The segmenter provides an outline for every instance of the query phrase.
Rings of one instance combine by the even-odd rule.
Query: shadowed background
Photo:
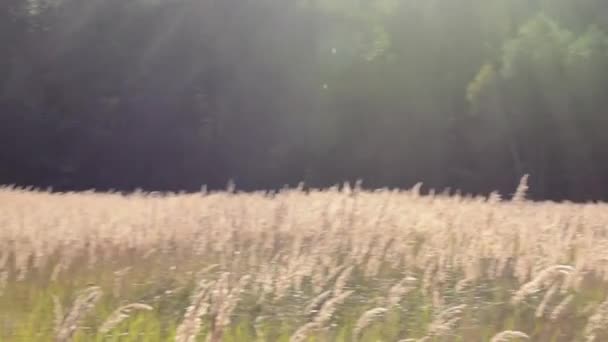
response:
[[[60,190],[100,189],[197,190],[205,183],[211,188],[223,188],[231,178],[240,189],[275,188],[302,181],[315,188],[363,178],[365,187],[409,187],[422,180],[426,188],[456,188],[468,193],[487,193],[496,189],[507,195],[513,192],[522,174],[530,174],[530,195],[536,199],[608,200],[608,119],[607,115],[608,65],[608,2],[600,0],[382,0],[366,1],[344,0],[50,0],[44,1],[2,0],[0,10],[0,183],[54,188]]]

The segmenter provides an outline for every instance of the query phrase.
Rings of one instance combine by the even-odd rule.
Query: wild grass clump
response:
[[[511,201],[494,194],[487,197],[421,195],[418,187],[408,191],[385,190],[368,191],[348,186],[306,192],[287,189],[277,193],[245,193],[153,194],[51,193],[0,188],[0,316],[0,342],[9,341],[333,341],[538,341],[567,342],[608,340],[608,206],[604,204],[566,204],[527,201],[525,178]]]

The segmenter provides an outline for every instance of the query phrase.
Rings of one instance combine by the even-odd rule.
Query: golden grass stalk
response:
[[[438,288],[433,288],[432,293],[432,303],[435,308],[440,308],[444,306],[444,300]]]
[[[316,322],[309,322],[299,327],[295,332],[290,338],[289,342],[300,342],[304,341],[308,338],[311,333],[319,329],[320,328],[320,324]]]
[[[429,339],[432,337],[444,336],[452,330],[461,318],[461,315],[467,306],[466,304],[463,304],[451,307],[450,307],[440,312],[436,315],[434,319],[429,326],[429,329],[425,338]]]
[[[460,280],[455,284],[454,289],[457,293],[462,293],[466,287],[470,286],[471,282],[472,283],[471,279],[467,278],[464,278]]]
[[[214,270],[220,266],[219,264],[212,264],[208,266],[197,272],[196,276],[197,278],[195,279],[201,279],[207,274]]]
[[[63,305],[61,303],[60,299],[55,295],[53,295],[53,302],[54,324],[55,334],[57,334],[58,333],[62,323],[65,316],[63,309]]]
[[[55,320],[56,324],[56,342],[65,342],[69,341],[74,333],[78,328],[82,320],[94,307],[103,294],[100,288],[96,286],[92,286],[80,292],[71,308],[65,317],[59,316],[63,314],[63,310],[57,307],[58,301],[56,303],[55,313],[56,315]]]
[[[255,334],[257,339],[260,340],[266,340],[266,338],[265,333],[263,329],[264,321],[268,318],[265,316],[259,316],[255,318],[254,325]]]
[[[327,299],[331,296],[332,292],[333,291],[329,290],[324,292],[323,292],[315,297],[305,308],[305,310],[304,310],[306,314],[316,314],[321,307]]]
[[[527,174],[522,176],[514,194],[512,198],[513,203],[514,202],[523,202],[525,199],[526,194],[529,188],[528,185],[528,181],[529,175],[527,175]]]
[[[210,306],[208,302],[209,294],[209,290],[213,283],[204,280],[200,281],[198,286],[192,297],[190,306],[187,308],[181,323],[177,328],[175,342],[195,342],[200,331],[201,317],[207,314]]]
[[[175,342],[195,342],[201,328],[202,317],[208,314],[213,305],[209,301],[213,299],[215,293],[222,292],[224,286],[227,281],[228,273],[224,273],[218,281],[210,282],[204,279],[200,280],[195,291],[193,293],[190,304],[186,310],[182,321],[177,328]],[[196,274],[200,278],[220,265],[214,264],[206,267]]]
[[[520,288],[511,299],[511,303],[515,305],[521,303],[528,296],[542,290],[543,289],[552,284],[564,275],[567,275],[574,271],[574,267],[567,265],[554,265],[543,270],[532,280],[520,287]]]
[[[320,293],[325,287],[327,283],[331,282],[335,278],[341,275],[346,266],[342,265],[343,266],[338,266],[330,269],[328,274],[325,271],[325,267],[319,267],[313,272],[312,276],[313,288],[315,293]]]
[[[129,318],[131,314],[135,311],[150,311],[154,309],[150,306],[145,304],[137,303],[133,303],[121,307],[112,312],[109,316],[104,322],[99,329],[100,333],[104,334],[110,331],[115,327],[125,320]]]
[[[216,299],[215,303],[219,307],[215,310],[216,314],[214,318],[213,327],[209,340],[213,342],[221,340],[224,330],[230,323],[230,317],[240,300],[241,293],[250,281],[251,277],[250,275],[244,275],[239,280],[236,286],[227,293],[222,299]]]
[[[584,335],[586,339],[586,342],[593,342],[597,341],[597,335],[603,331],[606,331],[608,326],[608,299],[607,299],[598,306],[593,314],[588,320],[587,324],[584,330]]]
[[[318,315],[314,319],[313,321],[319,324],[321,327],[326,325],[332,317],[337,308],[337,306],[343,303],[354,291],[350,290],[340,293],[340,294],[324,303],[320,310]]]
[[[391,308],[399,304],[404,296],[409,292],[415,288],[414,284],[416,280],[416,278],[408,276],[403,279],[399,282],[391,287],[388,294],[386,301],[387,307]]]
[[[6,271],[9,258],[9,249],[7,248],[1,251],[0,252],[0,269],[2,269],[5,271]]]
[[[0,271],[0,296],[2,296],[5,289],[8,283],[8,271],[4,270]]]
[[[354,268],[353,266],[349,266],[344,270],[336,280],[334,288],[334,293],[335,295],[339,295],[344,289],[352,273]]]
[[[521,339],[528,340],[530,339],[529,335],[526,334],[520,331],[518,331],[506,330],[499,333],[492,337],[493,338],[489,341],[492,342],[507,342],[511,341],[515,339]]]
[[[558,320],[564,313],[574,298],[574,295],[570,295],[566,296],[554,309],[551,314],[550,317],[551,320],[554,321]]]
[[[549,289],[545,294],[541,302],[538,306],[536,310],[535,315],[536,318],[540,318],[544,316],[545,310],[545,309],[551,300],[557,292],[558,288],[558,284],[556,281]]]
[[[353,333],[353,341],[358,341],[361,336],[363,331],[376,320],[383,316],[388,310],[382,307],[378,307],[365,311],[360,317],[357,321]]]

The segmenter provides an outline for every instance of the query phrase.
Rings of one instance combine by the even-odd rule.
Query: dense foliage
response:
[[[470,192],[486,192],[497,187],[504,192],[513,189],[522,174],[530,173],[531,195],[544,198],[595,199],[608,197],[608,118],[606,114],[608,79],[608,2],[602,0],[257,0],[2,0],[0,10],[0,182],[70,189],[95,188],[197,189],[203,184],[218,188],[231,179],[244,188],[269,188],[303,181],[317,187],[360,178],[369,186],[408,186],[420,181],[436,189],[451,187]]]

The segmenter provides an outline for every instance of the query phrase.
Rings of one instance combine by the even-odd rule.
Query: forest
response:
[[[522,175],[529,174],[529,196],[535,199],[583,201],[608,199],[608,37],[608,1],[602,0],[101,0],[1,0],[0,9],[0,184],[71,190],[98,189],[175,191],[225,188],[229,181],[242,190],[271,189],[302,182],[311,188],[361,180],[364,187],[409,187],[422,181],[424,191],[432,189],[484,195],[497,188],[505,197],[513,193]]]

